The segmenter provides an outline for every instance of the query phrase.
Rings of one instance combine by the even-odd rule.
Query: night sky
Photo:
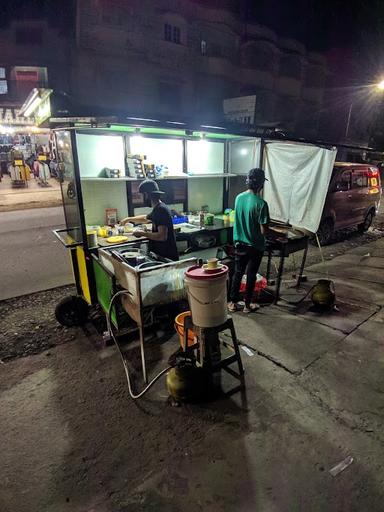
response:
[[[36,18],[43,17],[47,19],[51,25],[59,28],[62,32],[67,34],[74,33],[75,14],[75,0],[0,0],[0,8],[1,12],[0,21],[0,27],[6,27],[12,19],[29,18]]]
[[[272,28],[280,35],[295,38],[301,41],[311,49],[319,51],[325,51],[333,47],[358,47],[361,42],[365,40],[367,35],[372,39],[379,37],[384,28],[384,4],[383,0],[256,0],[249,2],[248,6],[251,13],[258,21]]]

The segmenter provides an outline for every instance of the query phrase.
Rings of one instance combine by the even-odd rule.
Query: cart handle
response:
[[[71,230],[65,229],[55,229],[57,230],[52,230],[52,232],[56,237],[66,248],[70,248],[80,246],[84,244],[81,242],[77,242],[69,243],[69,244],[64,242],[60,235],[60,233],[69,233],[67,232]]]

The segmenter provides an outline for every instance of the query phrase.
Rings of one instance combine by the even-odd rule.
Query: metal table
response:
[[[279,257],[279,261],[278,272],[276,280],[276,288],[274,301],[275,305],[278,302],[280,294],[281,283],[284,270],[284,260],[291,254],[303,250],[303,254],[299,273],[297,279],[296,286],[298,287],[300,284],[305,265],[308,250],[309,238],[307,235],[299,238],[271,239],[267,239],[265,253],[268,257],[267,264],[267,273],[266,277],[268,282],[270,275],[271,263],[272,257]]]
[[[297,252],[303,250],[303,254],[296,286],[299,286],[304,269],[307,256],[309,240],[309,236],[304,236],[297,238],[292,238],[280,236],[271,238],[267,238],[266,243],[265,256],[267,256],[267,273],[266,277],[269,281],[270,275],[272,257],[279,257],[279,262],[276,281],[276,286],[274,304],[279,300],[282,277],[284,272],[284,266],[285,260],[289,255]],[[225,237],[226,243],[232,243],[233,237],[233,223],[225,223],[221,220],[215,219],[214,225],[210,226],[205,226],[192,233],[177,233],[177,240],[186,240],[190,239],[193,248],[193,239],[199,234],[215,234],[217,241],[220,241],[221,236],[217,233],[224,230],[228,232]]]

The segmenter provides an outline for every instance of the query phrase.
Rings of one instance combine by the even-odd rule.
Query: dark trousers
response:
[[[237,244],[235,252],[235,271],[232,279],[231,292],[230,296],[232,302],[238,302],[239,298],[239,293],[242,277],[246,271],[247,280],[246,285],[245,302],[247,305],[251,303],[257,274],[263,255],[263,251],[258,250],[253,247],[241,244]]]

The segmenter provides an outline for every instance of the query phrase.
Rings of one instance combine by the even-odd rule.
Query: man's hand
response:
[[[146,232],[145,232],[141,230],[137,230],[133,232],[133,235],[137,238],[141,237],[145,237],[146,236]]]

